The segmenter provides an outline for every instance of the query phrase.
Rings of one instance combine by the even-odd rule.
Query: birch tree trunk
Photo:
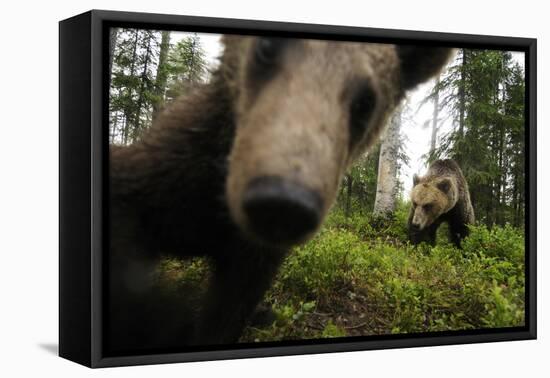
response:
[[[170,31],[163,31],[161,35],[161,41],[156,75],[155,82],[155,93],[157,97],[153,104],[153,109],[152,118],[154,122],[164,103],[168,73],[166,69],[166,64],[168,55],[168,51],[170,46]]]
[[[113,26],[110,30],[109,43],[109,75],[113,74],[112,73],[112,69],[114,57],[114,52],[116,45],[117,37],[118,33],[118,29],[114,27]]]
[[[122,141],[124,145],[127,145],[130,134],[131,121],[132,115],[128,109],[124,109],[124,125],[122,137]],[[129,76],[132,78],[135,76],[135,71],[137,52],[138,39],[139,35],[139,30],[135,29],[134,32],[134,40],[132,46],[132,57]],[[129,85],[127,88],[127,95],[129,98],[132,97],[132,89]]]
[[[466,97],[466,68],[468,63],[467,60],[467,54],[466,49],[462,49],[462,59],[460,72],[461,74],[460,78],[459,95],[459,135],[461,142],[464,135],[465,119]]]
[[[432,130],[431,137],[430,154],[430,158],[434,157],[435,150],[437,138],[438,123],[439,111],[439,92],[440,76],[437,76],[435,86],[433,103],[434,107],[433,109]]]
[[[373,212],[375,216],[379,216],[386,217],[395,211],[397,190],[397,163],[400,144],[399,131],[401,124],[401,110],[398,110],[393,116],[380,149],[380,156],[379,160],[377,185],[374,208]]]
[[[146,84],[148,80],[149,71],[149,66],[151,63],[151,54],[152,56],[151,45],[153,37],[152,32],[149,32],[146,37],[145,53],[142,72],[140,76],[140,83],[137,102],[137,107],[135,117],[135,122],[134,129],[132,133],[132,137],[133,141],[137,140],[140,136],[143,129],[150,127],[150,125],[146,121],[144,126],[141,117],[146,103],[145,95],[146,97]]]
[[[351,212],[351,202],[352,192],[353,182],[353,178],[351,174],[347,174],[349,175],[346,175],[347,185],[347,196],[346,201],[345,214],[346,218],[350,216]]]

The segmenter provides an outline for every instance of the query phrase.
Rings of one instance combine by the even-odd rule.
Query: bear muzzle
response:
[[[421,225],[417,223],[412,223],[411,225],[411,229],[414,231],[420,231],[421,229]]]
[[[430,225],[430,224],[429,220],[427,216],[421,212],[418,208],[415,212],[415,213],[410,226],[413,231],[420,231],[424,229]]]
[[[322,220],[323,208],[323,200],[317,192],[298,183],[276,176],[261,176],[250,181],[245,190],[242,202],[243,210],[246,217],[249,230],[260,240],[270,245],[292,245],[300,243],[309,237],[319,226]]]

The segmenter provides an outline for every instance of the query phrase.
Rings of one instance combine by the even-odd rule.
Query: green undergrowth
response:
[[[389,220],[378,219],[368,215],[352,215],[348,217],[336,211],[330,214],[322,230],[313,240],[293,250],[283,264],[275,281],[265,298],[275,315],[274,322],[263,327],[249,326],[241,338],[242,342],[251,342],[366,335],[395,334],[519,326],[524,325],[524,242],[523,231],[509,226],[488,228],[480,225],[472,226],[470,236],[463,241],[463,249],[457,249],[448,242],[443,229],[438,236],[438,243],[433,247],[423,244],[414,247],[407,242],[406,221],[406,209],[402,208]],[[172,267],[172,278],[185,288],[194,283],[204,287],[204,262],[173,268],[178,261],[170,260],[167,266]]]

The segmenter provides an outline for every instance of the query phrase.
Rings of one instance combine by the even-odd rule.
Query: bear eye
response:
[[[350,107],[350,144],[360,139],[364,133],[368,125],[369,118],[370,118],[376,105],[376,96],[374,91],[368,83],[365,83],[360,86],[352,100]]]
[[[426,211],[430,211],[432,209],[433,205],[431,204],[425,204],[424,206],[423,204],[423,209]]]
[[[286,44],[285,40],[281,38],[275,38],[263,37],[258,39],[255,48],[255,58],[258,63],[265,65],[271,65],[275,63],[283,48]]]

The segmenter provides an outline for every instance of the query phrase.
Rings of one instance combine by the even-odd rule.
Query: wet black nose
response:
[[[412,223],[411,226],[412,229],[418,231],[420,228],[420,224],[418,224]]]
[[[265,241],[276,244],[295,244],[317,228],[321,220],[323,205],[322,200],[318,193],[299,184],[274,176],[266,176],[252,180],[246,189],[243,199],[243,208],[248,220],[249,227],[255,234]]]

